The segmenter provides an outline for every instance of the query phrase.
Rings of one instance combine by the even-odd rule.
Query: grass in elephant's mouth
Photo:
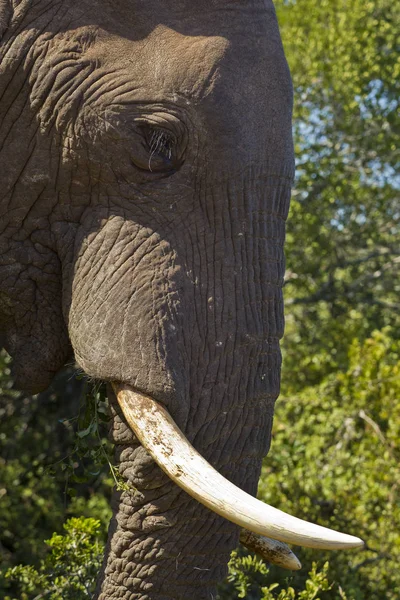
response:
[[[90,483],[96,488],[96,481],[110,475],[117,490],[138,493],[133,485],[122,478],[118,471],[118,467],[113,464],[113,447],[107,438],[110,415],[105,384],[101,381],[90,379],[83,373],[78,373],[74,375],[78,379],[84,379],[84,385],[78,415],[62,422],[68,427],[75,430],[75,442],[69,454],[50,466],[50,470],[54,473],[61,470],[65,479],[65,491],[71,497],[77,496],[76,486]]]

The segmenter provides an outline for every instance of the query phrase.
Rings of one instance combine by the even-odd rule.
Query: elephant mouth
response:
[[[113,388],[119,404],[127,422],[143,446],[169,478],[191,496],[214,512],[241,527],[241,541],[247,546],[263,555],[268,561],[293,570],[300,569],[301,564],[285,543],[319,549],[332,550],[362,547],[364,543],[360,538],[345,534],[296,518],[257,499],[243,491],[221,475],[196,451],[162,405],[150,397],[125,384],[113,383]]]

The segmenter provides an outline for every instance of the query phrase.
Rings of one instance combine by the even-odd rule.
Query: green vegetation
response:
[[[390,0],[277,0],[276,5],[295,90],[295,140],[298,171],[287,235],[286,324],[282,394],[278,400],[271,453],[264,463],[259,490],[260,498],[302,518],[364,537],[367,550],[330,553],[298,548],[303,570],[293,574],[266,565],[240,548],[232,555],[229,577],[218,593],[220,600],[243,598],[250,600],[395,600],[400,597],[400,395],[399,212],[398,200],[400,183],[395,176],[398,157],[395,140],[398,117],[400,63],[395,41],[400,27],[400,5]],[[114,484],[105,434],[105,405],[101,390],[73,378],[67,370],[46,393],[32,398],[13,390],[8,358],[1,354],[0,361],[0,597],[15,600],[86,598],[93,588],[108,520],[110,491]]]
[[[235,550],[232,555],[229,565],[229,570],[228,581],[233,583],[237,598],[249,598],[249,592],[258,588],[260,593],[256,596],[262,600],[318,600],[317,595],[321,592],[332,590],[333,585],[329,583],[327,575],[329,567],[329,562],[325,563],[319,572],[314,562],[305,582],[305,586],[302,590],[296,591],[290,584],[283,588],[277,583],[268,584],[268,587],[262,586],[262,582],[269,573],[267,566],[260,559],[255,556],[251,556],[239,557]],[[339,597],[345,600],[347,597],[341,588],[339,588]],[[232,598],[235,596],[231,595],[228,597]],[[257,576],[260,581],[256,581]]]
[[[28,588],[21,588],[13,574],[17,565],[30,565],[16,571],[33,589],[45,581],[41,563],[47,558],[48,548],[43,541],[63,531],[63,524],[69,517],[94,518],[101,524],[100,535],[104,544],[110,513],[110,495],[114,480],[110,475],[104,425],[98,417],[98,429],[92,428],[89,436],[85,434],[92,417],[94,401],[102,411],[100,392],[83,381],[72,377],[72,373],[67,369],[54,383],[46,393],[31,397],[13,390],[8,358],[3,352],[0,357],[0,598],[17,598],[21,600],[35,598],[36,592],[29,595]],[[87,569],[93,578],[94,569]],[[59,565],[61,570],[70,567]],[[34,573],[39,569],[40,577]],[[22,590],[27,596],[21,596]]]
[[[286,52],[292,72],[295,94],[294,127],[297,162],[297,175],[287,234],[286,321],[282,390],[277,406],[271,451],[264,463],[258,497],[297,516],[362,537],[367,543],[367,550],[330,553],[297,549],[304,569],[291,577],[275,567],[263,572],[258,562],[231,563],[229,583],[221,589],[221,600],[243,597],[250,599],[303,597],[306,574],[317,559],[320,569],[329,559],[328,586],[314,597],[330,599],[367,600],[394,600],[400,597],[400,576],[398,570],[400,554],[400,302],[400,240],[399,179],[395,178],[399,157],[394,134],[399,125],[400,61],[396,46],[400,24],[400,6],[388,0],[277,0],[276,5]],[[285,591],[274,589],[265,597],[265,587],[278,582]]]
[[[398,568],[400,557],[400,446],[400,343],[391,338],[392,330],[375,332],[363,342],[355,339],[349,349],[347,370],[328,375],[321,384],[307,386],[300,393],[281,397],[277,410],[272,450],[265,461],[259,488],[259,497],[269,503],[280,507],[297,516],[343,531],[360,535],[367,543],[367,549],[362,551],[332,552],[298,549],[297,554],[303,565],[303,570],[290,577],[290,586],[299,591],[305,585],[304,576],[317,558],[320,566],[329,560],[329,580],[334,584],[323,594],[326,599],[340,598],[340,587],[349,600],[394,600],[400,597],[400,574]],[[277,582],[284,584],[288,574],[274,567],[260,581],[258,563],[254,563],[254,580],[247,567],[247,578],[253,581],[254,594],[242,597],[262,599],[262,588],[268,583]],[[236,564],[231,573],[236,588],[241,581]],[[223,599],[236,597],[230,587]]]
[[[7,580],[12,581],[18,590],[18,596],[14,598],[6,594],[5,600],[28,600],[33,597],[40,598],[46,597],[50,600],[87,600],[94,592],[96,576],[101,566],[103,551],[103,545],[100,540],[100,533],[101,523],[93,518],[70,518],[64,525],[65,535],[53,534],[50,540],[45,541],[50,551],[37,569],[30,565],[26,566],[17,566],[8,570],[5,576]]]

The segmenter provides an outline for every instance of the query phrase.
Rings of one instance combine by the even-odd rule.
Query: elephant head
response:
[[[211,599],[216,582],[224,576],[229,555],[238,542],[239,525],[287,541],[330,547],[359,544],[358,539],[317,529],[254,500],[262,459],[269,447],[274,405],[279,389],[283,319],[284,232],[294,168],[291,129],[292,86],[271,0],[209,0],[164,2],[153,0],[0,0],[0,161],[1,224],[0,235],[0,323],[6,348],[13,357],[16,386],[36,392],[45,388],[73,351],[76,361],[89,376],[109,382],[112,429],[120,471],[137,492],[115,492],[106,553],[96,595],[100,599]]]

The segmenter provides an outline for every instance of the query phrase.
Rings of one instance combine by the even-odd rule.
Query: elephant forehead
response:
[[[99,32],[96,43],[88,55],[92,54],[94,59],[98,60],[107,72],[113,71],[119,73],[121,77],[132,82],[132,92],[152,101],[162,100],[175,94],[194,99],[206,96],[210,93],[218,76],[219,65],[229,46],[229,41],[222,36],[190,36],[182,34],[164,25],[159,24],[142,40],[132,40],[103,31]]]
[[[189,0],[178,0],[173,3],[166,3],[159,0],[130,0],[109,4],[103,0],[94,17],[92,7],[79,21],[82,26],[94,27],[97,31],[96,42],[86,54],[109,71],[120,72],[123,79],[127,74],[132,83],[154,99],[165,99],[166,94],[179,94],[190,100],[203,99],[215,93],[215,82],[221,77],[225,89],[230,89],[230,94],[239,104],[241,96],[246,104],[250,98],[259,97],[260,88],[270,85],[277,73],[281,82],[286,89],[290,88],[290,80],[288,76],[274,8],[271,0],[248,0],[241,2],[226,0]]]
[[[202,35],[198,32],[211,30],[198,24],[196,34],[187,34],[187,28],[180,26],[180,31],[173,26],[159,23],[144,36],[133,39],[114,32],[111,28],[98,31],[95,42],[86,56],[100,66],[98,74],[112,83],[112,97],[97,97],[100,103],[112,103],[118,98],[117,87],[123,91],[123,102],[168,102],[183,107],[197,106],[196,114],[189,110],[190,116],[203,115],[208,129],[218,136],[223,146],[236,140],[246,152],[249,146],[253,148],[272,136],[287,140],[291,126],[292,90],[290,75],[283,51],[275,16],[258,13],[251,15],[244,13],[242,21],[235,12],[220,28],[221,35]]]

